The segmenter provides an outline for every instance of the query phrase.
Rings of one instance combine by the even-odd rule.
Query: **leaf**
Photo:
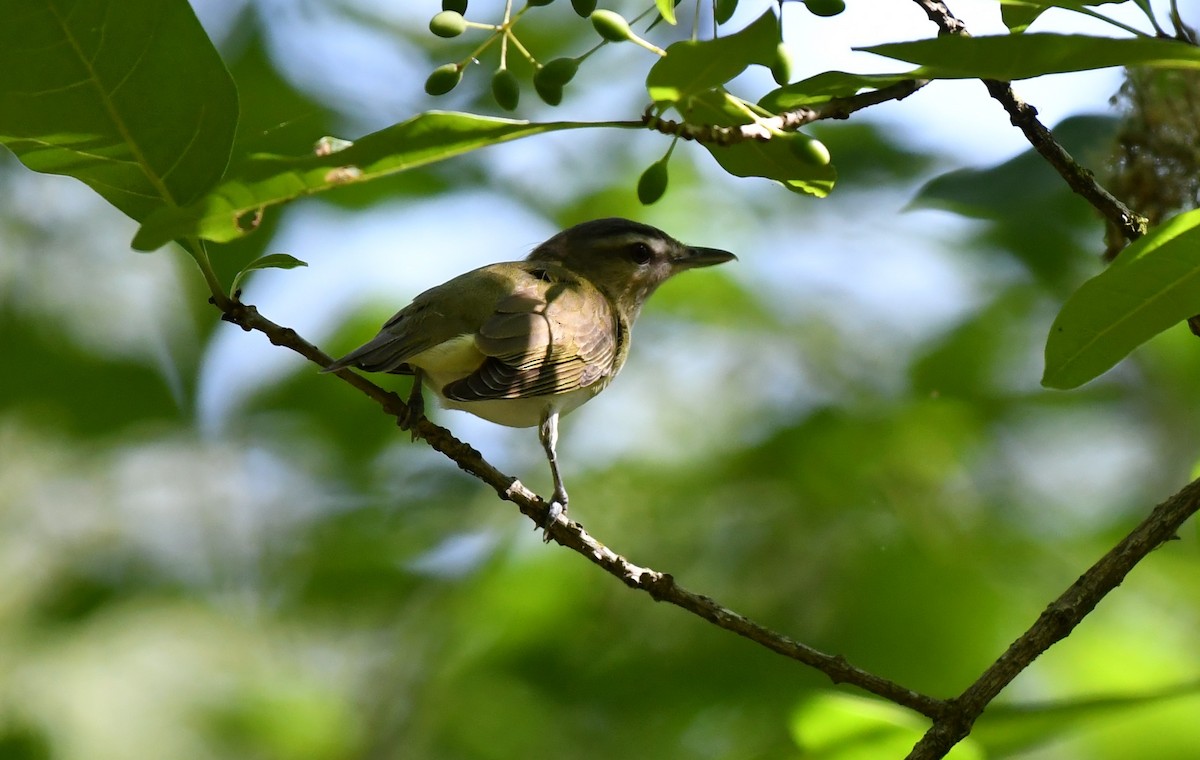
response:
[[[705,142],[704,146],[728,173],[743,177],[762,177],[778,181],[790,190],[824,198],[831,191],[836,179],[836,171],[832,165],[815,166],[801,159],[792,149],[788,139],[772,139],[764,141],[748,140],[725,146]],[[691,99],[688,120],[720,126],[738,126],[750,122],[745,114],[727,101],[723,90],[709,92]]]
[[[807,699],[792,712],[789,723],[794,741],[807,757],[818,757],[824,760],[858,760],[863,758],[902,757],[920,740],[926,728],[923,722],[895,704],[857,695],[830,693],[819,693]],[[969,737],[951,749],[945,756],[949,760],[983,760],[985,752]]]
[[[759,105],[774,113],[796,108],[823,103],[835,98],[850,97],[866,89],[878,89],[915,78],[909,73],[885,74],[856,74],[838,71],[828,71],[798,82],[792,83],[773,91],[762,98]]]
[[[677,24],[675,13],[675,0],[656,0],[656,6],[659,13],[663,19],[673,26]]]
[[[264,208],[345,185],[364,182],[447,159],[489,145],[552,131],[598,126],[592,123],[574,122],[535,123],[457,113],[432,111],[360,138],[340,151],[294,157],[264,154],[255,155],[229,172],[227,179],[208,194],[184,208],[164,208],[145,221],[133,240],[134,248],[151,251],[176,238],[195,236],[215,242],[229,242],[256,229]]]
[[[0,0],[0,71],[0,140],[31,170],[78,178],[127,215],[141,222],[159,207],[192,202],[217,183],[228,161],[238,114],[237,94],[229,73],[185,0]]]
[[[251,271],[270,268],[282,269],[286,270],[301,267],[308,267],[307,263],[289,254],[283,253],[276,253],[263,256],[251,262],[236,275],[231,286],[231,292],[237,293],[242,279]]]
[[[1040,33],[977,37],[950,35],[911,42],[885,44],[859,49],[923,66],[909,75],[915,78],[976,78],[1010,81],[1050,74],[1134,65],[1159,67],[1200,68],[1200,48],[1173,40],[1145,38],[1117,38]]]
[[[724,37],[700,41],[686,40],[671,44],[666,50],[667,55],[659,60],[651,69],[647,77],[647,89],[654,102],[673,104],[723,85],[741,73],[752,63],[769,67],[775,59],[776,47],[781,40],[778,20],[772,11],[767,11],[754,22],[738,32]]]
[[[1105,271],[1085,283],[1068,299],[1052,325],[1045,349],[1046,368],[1042,380],[1044,386],[1062,389],[1075,388],[1099,376],[1147,340],[1200,311],[1200,209],[1179,215],[1153,230],[1125,249]]]
[[[1125,0],[1000,0],[1002,21],[1011,33],[1021,33],[1046,10],[1053,7],[1080,12],[1084,12],[1084,6],[1092,6],[1125,2]]]

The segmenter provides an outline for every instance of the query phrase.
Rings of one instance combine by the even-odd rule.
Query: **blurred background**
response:
[[[1103,265],[1104,225],[1025,145],[979,82],[937,83],[906,99],[810,130],[830,147],[841,179],[824,202],[723,174],[701,148],[679,145],[664,201],[640,207],[635,178],[668,148],[664,135],[595,130],[535,137],[284,208],[253,235],[213,253],[225,280],[258,254],[286,251],[310,267],[252,274],[243,299],[335,355],[356,346],[413,295],[463,270],[523,255],[558,229],[588,218],[618,214],[659,226],[686,242],[736,251],[738,263],[681,277],[661,289],[642,316],[630,361],[610,390],[564,421],[559,449],[576,519],[616,551],[781,632],[935,697],[957,695],[1070,583],[1158,503],[1198,474],[1200,343],[1179,325],[1099,380],[1071,394],[1039,388],[1043,339],[1062,299]],[[131,252],[132,223],[74,180],[31,174],[6,153],[0,162],[0,343],[7,361],[0,392],[0,759],[687,758],[902,757],[925,724],[619,584],[574,554],[545,545],[518,511],[421,443],[412,443],[365,398],[290,353],[218,320],[191,261],[177,251]],[[1200,537],[1194,524],[1152,556],[1071,636],[1022,674],[981,722],[961,757],[1195,759],[1200,742]],[[319,136],[355,137],[435,107],[502,115],[487,93],[491,56],[446,98],[428,98],[422,84],[432,67],[466,54],[472,43],[429,35],[434,0],[207,0],[193,4],[240,86],[242,150],[306,153]],[[798,79],[826,69],[887,73],[896,65],[849,48],[934,34],[917,4],[849,2],[845,14],[824,20],[789,2],[784,15]],[[1111,70],[1016,84],[1078,158],[1102,175],[1119,167],[1114,137],[1130,127],[1121,71]],[[609,46],[585,62],[560,108],[545,107],[526,86],[518,116],[533,119],[636,119],[646,104],[640,81],[653,59],[634,46]],[[537,436],[439,410],[435,418],[539,493],[550,487]],[[596,38],[561,1],[539,11],[524,40],[541,60],[584,52]],[[1003,33],[995,2],[958,0],[950,5],[974,34]],[[1054,10],[1033,29],[1110,33],[1112,28]],[[748,71],[737,84],[749,98],[774,88],[766,71]],[[491,20],[503,4],[474,0],[467,18]],[[764,9],[744,0],[733,28]],[[1179,3],[1185,19],[1200,22],[1196,3]],[[1144,27],[1123,5],[1112,13]]]

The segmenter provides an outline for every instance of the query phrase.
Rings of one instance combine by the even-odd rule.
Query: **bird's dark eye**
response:
[[[651,260],[651,251],[650,246],[643,242],[639,242],[630,245],[630,256],[633,261],[638,264],[645,264]]]

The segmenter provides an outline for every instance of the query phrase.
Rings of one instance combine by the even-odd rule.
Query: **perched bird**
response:
[[[415,375],[408,414],[401,426],[408,430],[423,417],[422,383],[434,392],[444,407],[464,410],[497,424],[514,427],[537,427],[555,482],[548,525],[567,509],[568,495],[559,471],[556,450],[558,419],[601,392],[621,370],[629,351],[632,327],[646,299],[669,277],[684,270],[724,263],[737,257],[723,250],[685,245],[656,228],[618,217],[586,222],[562,231],[537,247],[525,260],[492,264],[461,275],[422,293],[386,322],[373,339],[326,367],[326,373],[349,367],[370,371]]]

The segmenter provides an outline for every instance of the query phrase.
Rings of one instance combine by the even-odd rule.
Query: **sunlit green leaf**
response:
[[[1046,10],[1054,7],[1077,11],[1082,11],[1085,6],[1092,6],[1125,2],[1125,0],[1001,0],[1001,16],[1005,25],[1011,32],[1016,33],[1022,32]]]
[[[951,35],[911,42],[883,44],[860,49],[869,52],[923,66],[909,75],[918,78],[979,78],[1010,81],[1052,74],[1124,66],[1154,66],[1184,68],[1200,68],[1200,48],[1179,41],[1150,38],[1130,38],[1122,39],[1081,35],[1039,33],[978,37]]]
[[[836,98],[852,96],[864,90],[883,88],[904,81],[914,79],[910,73],[887,74],[856,74],[838,71],[828,71],[798,82],[792,83],[773,91],[762,98],[759,104],[771,112],[778,112],[798,107],[815,105]]]
[[[188,207],[162,209],[143,224],[132,243],[138,250],[152,250],[176,238],[192,236],[219,242],[231,241],[254,230],[264,209],[296,198],[367,181],[451,158],[486,146],[546,132],[589,127],[596,124],[577,122],[534,123],[460,113],[431,111],[361,138],[342,150],[296,157],[258,154],[232,169],[223,183]]]
[[[1105,271],[1086,283],[1068,299],[1052,325],[1046,347],[1046,367],[1042,382],[1048,387],[1066,389],[1077,387],[1105,372],[1145,341],[1200,311],[1200,211],[1191,211],[1180,215],[1156,228],[1123,251]]]
[[[162,206],[189,203],[214,185],[226,167],[236,125],[238,104],[232,80],[187,2],[183,0],[50,0],[32,3],[21,0],[0,0],[0,71],[0,140],[34,171],[77,177],[130,217],[140,221]]]
[[[231,291],[236,293],[245,275],[252,271],[270,268],[284,269],[284,270],[309,266],[305,262],[285,253],[276,253],[263,256],[253,261],[242,269],[234,278]]]
[[[767,11],[754,22],[737,33],[709,40],[687,40],[674,43],[666,49],[667,55],[659,60],[650,70],[646,84],[651,98],[658,103],[675,103],[722,85],[737,76],[753,63],[768,66],[774,61],[776,47],[780,40],[779,22],[773,11]]]

